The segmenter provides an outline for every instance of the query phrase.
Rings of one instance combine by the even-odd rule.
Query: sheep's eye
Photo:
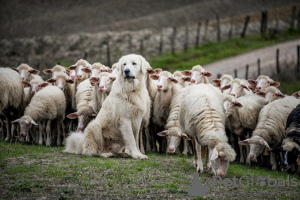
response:
[[[134,62],[131,64],[136,65],[136,63]]]
[[[178,139],[182,137],[179,135],[178,135],[177,139],[178,137]]]

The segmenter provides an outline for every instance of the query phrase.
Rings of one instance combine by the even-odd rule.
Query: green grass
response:
[[[5,194],[1,193],[2,198],[6,199],[15,198],[41,198],[44,196],[54,199],[79,199],[86,198],[133,199],[137,198],[144,199],[148,198],[163,199],[167,198],[172,199],[184,199],[189,198],[188,191],[192,183],[192,175],[195,169],[192,163],[194,157],[178,155],[171,156],[156,154],[149,154],[149,160],[139,160],[116,158],[105,159],[103,158],[69,154],[62,153],[63,147],[50,147],[31,145],[25,145],[17,143],[9,143],[0,141],[0,181],[4,186]],[[207,194],[209,199],[228,198],[236,194],[251,194],[253,198],[258,199],[260,192],[266,191],[270,193],[270,198],[292,198],[300,195],[300,179],[297,175],[284,173],[285,172],[271,171],[266,168],[242,165],[237,163],[230,163],[226,177],[230,179],[234,177],[239,178],[246,175],[255,177],[286,178],[288,174],[291,179],[296,177],[298,186],[294,188],[283,187],[274,189],[269,187],[256,185],[251,185],[244,187],[226,187],[222,184],[216,187],[212,187],[212,173],[207,170],[202,174],[199,174],[201,183],[210,186],[210,192]],[[288,193],[281,193],[286,190]],[[199,197],[194,199],[203,199]]]
[[[280,32],[275,39],[263,39],[259,34],[247,36],[246,38],[235,38],[219,42],[208,42],[196,48],[189,48],[186,52],[178,51],[173,55],[170,53],[160,56],[154,57],[148,60],[153,68],[166,68],[171,71],[180,70],[190,69],[194,66],[199,64],[204,65],[215,61],[233,56],[266,46],[298,38],[300,37],[300,29],[291,29],[286,31]]]

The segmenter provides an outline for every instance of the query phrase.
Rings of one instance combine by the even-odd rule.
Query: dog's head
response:
[[[145,60],[145,58],[139,55],[131,54],[130,54],[120,58],[119,63],[118,61],[117,66],[120,77],[123,77],[125,80],[130,81],[134,80],[135,79],[140,79],[141,76],[146,74],[148,68],[150,68],[150,67],[149,63]]]

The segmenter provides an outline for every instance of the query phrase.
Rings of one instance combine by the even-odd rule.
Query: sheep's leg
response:
[[[196,160],[198,161],[197,164],[197,172],[203,173],[203,166],[201,154],[201,146],[196,140],[195,144],[196,143],[195,147],[197,156],[198,159]]]
[[[208,148],[208,155],[206,160],[207,164],[207,168],[210,169],[211,167],[211,160],[210,160],[212,152],[213,152],[213,149]]]
[[[60,128],[61,122],[59,119],[57,122],[57,145],[60,146],[61,144],[61,132]]]
[[[196,143],[195,145],[196,142],[194,138],[192,138],[192,142],[193,150],[194,159],[193,163],[196,168],[197,168],[198,158],[196,148]]]
[[[183,155],[187,155],[188,151],[188,146],[187,148],[188,144],[188,141],[184,139],[184,143],[183,143],[184,145],[184,149],[182,153]]]
[[[271,152],[270,153],[270,163],[272,167],[272,170],[275,170],[273,171],[277,170],[276,155],[275,153]]]
[[[63,144],[65,144],[66,137],[65,126],[63,121],[62,120],[61,124],[63,135]]]
[[[140,148],[140,152],[143,154],[145,154],[144,146],[143,141],[143,128],[140,129],[139,138]]]
[[[146,152],[151,152],[150,137],[149,127],[148,125],[145,129],[146,143]]]
[[[51,146],[51,120],[48,120],[47,122],[46,131],[47,135],[46,146]]]
[[[43,127],[43,122],[39,122],[38,124],[39,128],[39,145],[43,145],[43,129],[44,125]]]
[[[11,132],[9,119],[5,116],[6,120],[6,125],[7,135],[5,141],[10,141],[11,139]]]
[[[142,123],[137,123],[137,128],[136,126],[135,129],[132,129],[131,121],[127,120],[122,120],[121,122],[120,131],[122,135],[124,141],[125,147],[125,149],[132,158],[138,159],[142,159],[149,158],[145,155],[140,153],[138,149],[136,144],[134,135],[133,130],[135,130],[135,134],[139,134],[140,127],[138,125]]]
[[[243,163],[244,163],[244,159],[245,161],[243,151],[243,146],[239,144],[240,157],[240,161],[238,162]],[[238,142],[242,141],[240,136],[238,136]]]

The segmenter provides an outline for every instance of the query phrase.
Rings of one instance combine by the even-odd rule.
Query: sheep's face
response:
[[[222,151],[218,152],[218,155],[214,155],[215,153],[214,149],[210,158],[211,162],[211,168],[215,176],[221,176],[223,178],[225,177],[227,170],[227,169],[229,165],[229,161],[226,160],[221,157],[225,154]]]
[[[115,77],[112,77],[108,75],[109,76],[101,76],[99,80],[99,91],[106,92],[110,92],[112,87],[112,85],[115,79]]]
[[[250,152],[248,156],[248,160],[249,159],[252,161],[257,162],[257,157],[262,154],[265,148],[266,148],[270,151],[271,150],[267,142],[262,138],[258,136],[253,136],[252,138],[244,140],[239,142],[240,145],[250,145]]]
[[[33,123],[33,125],[37,125],[32,119],[32,118],[28,116],[24,116],[16,120],[12,121],[12,123],[19,123],[20,127],[20,136],[19,140],[22,141],[24,141],[24,139],[27,135],[29,130],[32,126]]]
[[[72,119],[77,119],[78,117],[78,124],[77,131],[84,131],[84,129],[91,120],[96,117],[96,114],[93,113],[88,115],[86,114],[80,113],[80,110],[78,114],[78,112],[72,113],[68,115],[67,114],[67,118]]]
[[[241,96],[242,96],[243,90],[243,89],[242,85],[236,82],[234,82],[233,84],[232,82],[231,89],[230,95],[231,95],[237,98]]]
[[[157,85],[158,92],[159,91],[163,91],[165,92],[172,88],[172,82],[174,83],[178,83],[178,81],[174,78],[173,78],[171,74],[167,72],[162,72],[159,74],[154,74],[149,77],[154,80],[158,80]]]
[[[167,153],[172,154],[174,154],[176,150],[176,149],[179,145],[182,137],[184,139],[190,140],[190,139],[186,134],[182,133],[180,129],[178,128],[168,128],[170,129],[161,132],[156,135],[158,135],[162,137],[166,137],[167,139]]]
[[[270,81],[266,78],[262,78],[257,81],[256,89],[257,91],[261,91],[263,92],[266,90],[264,89],[270,86]]]
[[[228,101],[228,100],[224,102],[224,107],[225,113],[227,117],[231,116],[236,110],[238,108],[242,107],[242,104],[241,104],[237,101],[236,100],[232,101]]]
[[[284,97],[284,96],[281,92],[277,91],[275,92],[269,92],[265,95],[265,99],[264,103],[265,105],[273,101]]]
[[[90,71],[90,67],[89,65],[83,66],[85,65],[79,65],[77,68],[77,80],[81,81],[82,80],[83,80],[85,76],[89,76],[88,75],[91,70]]]
[[[92,67],[91,72],[91,77],[98,77],[102,71],[100,68],[101,67]]]

